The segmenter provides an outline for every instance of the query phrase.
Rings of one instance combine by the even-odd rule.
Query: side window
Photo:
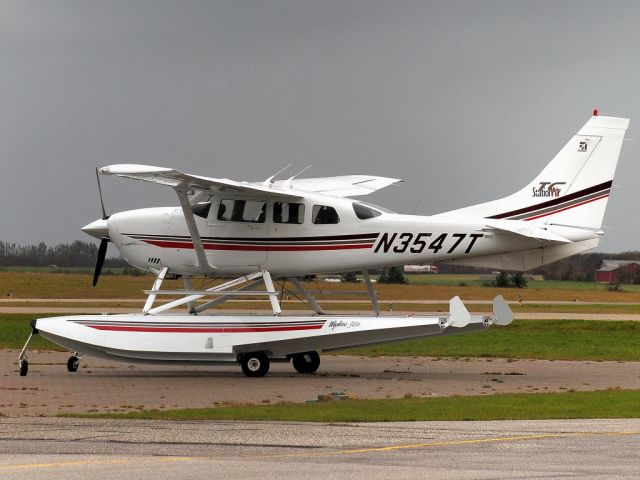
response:
[[[312,220],[314,224],[336,224],[340,222],[339,217],[336,211],[333,207],[320,205],[314,205],[312,212]]]
[[[273,222],[281,224],[303,224],[304,220],[304,204],[295,203],[275,202],[273,212]]]
[[[221,201],[219,207],[217,215],[217,219],[221,221],[256,223],[265,223],[266,203],[261,201],[245,200],[236,200],[226,199]]]

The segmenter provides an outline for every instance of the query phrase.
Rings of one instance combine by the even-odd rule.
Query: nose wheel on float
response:
[[[19,374],[21,376],[26,376],[28,372],[29,365],[26,352],[28,345],[34,334],[36,334],[39,332],[35,328],[32,322],[32,331],[29,336],[23,348],[20,353],[18,358]]]
[[[18,368],[20,376],[27,376],[29,368],[29,364],[27,354],[27,347],[33,336],[33,335],[38,334],[38,330],[34,327],[32,327],[32,331],[19,355],[18,362]],[[72,373],[77,371],[80,364],[80,359],[84,356],[78,352],[74,352],[69,358],[67,362],[67,371]]]
[[[19,372],[20,376],[26,376],[28,372],[28,368],[29,366],[28,362],[26,358],[19,360],[18,365],[19,363]]]

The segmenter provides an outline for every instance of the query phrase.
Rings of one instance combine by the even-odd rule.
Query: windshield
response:
[[[208,217],[211,206],[212,201],[208,201],[206,202],[199,202],[193,205],[192,206],[192,210],[193,214],[202,218],[206,218]]]
[[[364,220],[376,217],[382,214],[381,212],[366,205],[362,203],[354,202],[352,205],[357,218]]]

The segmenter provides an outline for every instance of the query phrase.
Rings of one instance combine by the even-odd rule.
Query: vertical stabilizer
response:
[[[501,199],[445,213],[437,216],[470,216],[497,219],[529,221],[537,223],[560,225],[591,229],[600,229],[601,227],[624,136],[629,125],[629,119],[613,117],[599,116],[595,113],[532,182],[517,192]]]

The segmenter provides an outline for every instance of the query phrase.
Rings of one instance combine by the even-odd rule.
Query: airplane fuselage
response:
[[[481,219],[473,223],[435,221],[426,216],[396,214],[350,199],[338,199],[321,195],[308,195],[299,201],[294,209],[291,204],[285,205],[287,215],[282,216],[283,202],[234,194],[216,196],[206,202],[199,202],[194,216],[209,264],[215,267],[214,275],[239,275],[262,269],[277,275],[297,275],[351,271],[398,265],[428,263],[438,260],[494,254],[539,247],[539,243],[532,239],[515,238],[510,234],[487,232]],[[165,266],[169,273],[191,275],[201,274],[182,209],[177,206],[126,211],[112,215],[108,220],[109,236],[127,262],[139,268],[153,271]],[[237,209],[235,202],[242,202],[245,210],[251,205],[254,216],[232,216],[226,209]],[[321,218],[321,210],[325,207],[332,210]]]

